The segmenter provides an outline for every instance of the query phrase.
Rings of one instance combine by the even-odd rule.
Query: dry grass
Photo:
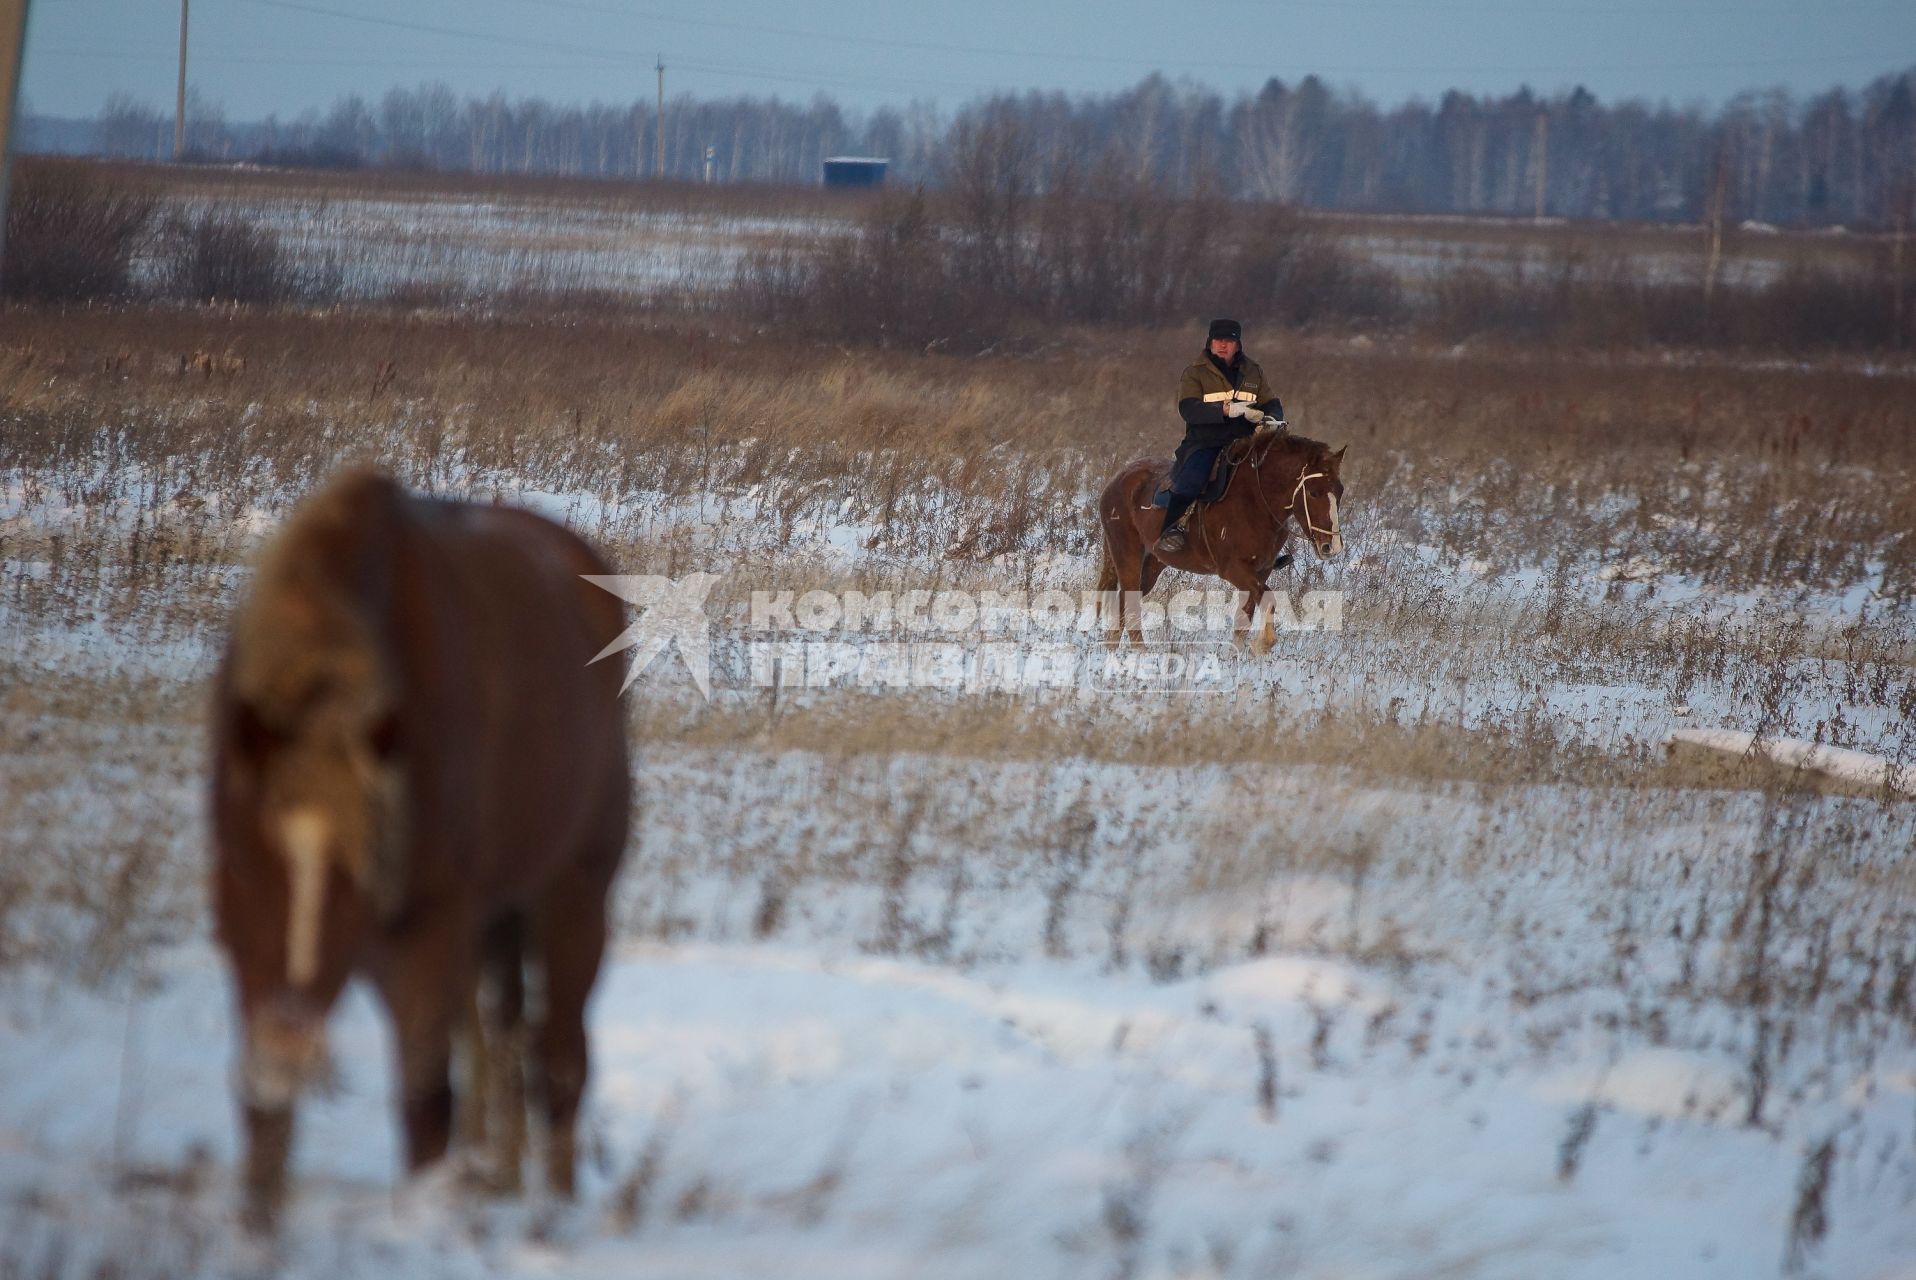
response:
[[[1072,502],[1128,457],[1167,451],[1178,435],[1167,386],[1196,344],[1184,333],[1070,331],[1031,357],[976,360],[847,352],[734,325],[694,326],[581,318],[559,323],[364,313],[128,310],[74,313],[16,311],[0,317],[0,378],[14,419],[0,447],[0,465],[97,485],[131,470],[238,502],[308,483],[346,458],[375,456],[430,486],[464,475],[511,471],[533,485],[620,498],[757,492],[778,540],[847,499],[884,546],[932,555],[954,547],[1085,550],[1091,531]],[[1853,372],[1838,362],[1777,366],[1687,363],[1485,347],[1471,353],[1253,333],[1251,339],[1300,430],[1354,447],[1353,511],[1383,509],[1403,536],[1501,563],[1582,555],[1645,556],[1718,587],[1853,582],[1879,561],[1888,598],[1916,588],[1916,507],[1910,376]]]
[[[98,625],[163,641],[204,645],[222,617],[257,527],[346,459],[375,458],[425,486],[462,491],[503,481],[596,499],[576,516],[629,572],[733,566],[714,604],[737,608],[751,586],[859,587],[1060,585],[1039,573],[1048,553],[1086,560],[1095,548],[1081,502],[1122,459],[1167,450],[1175,437],[1166,385],[1193,345],[1185,333],[1075,331],[1044,353],[1020,357],[869,356],[750,331],[585,319],[562,324],[364,313],[133,309],[0,313],[0,382],[12,421],[0,444],[0,471],[24,499],[4,538],[10,616],[57,629]],[[1589,352],[1453,351],[1316,338],[1263,341],[1251,335],[1300,428],[1351,445],[1353,635],[1317,651],[1349,688],[1507,689],[1507,710],[1465,726],[1436,703],[1388,712],[1359,701],[1298,723],[1258,698],[1218,715],[1149,708],[1140,718],[1094,717],[1008,698],[900,714],[898,703],[864,695],[648,707],[640,732],[655,747],[822,751],[834,758],[1088,759],[1153,769],[1228,760],[1343,769],[1356,779],[1642,787],[1667,781],[1652,743],[1598,749],[1561,732],[1547,700],[1554,684],[1654,671],[1678,700],[1694,688],[1724,690],[1784,731],[1813,729],[1788,720],[1793,688],[1826,656],[1844,664],[1831,686],[1858,704],[1916,710],[1907,617],[1892,607],[1916,588],[1908,380],[1843,368],[1636,364]],[[1649,618],[1621,579],[1606,602],[1570,589],[1575,573],[1636,559],[1714,587],[1773,593],[1775,601],[1738,612]],[[1795,593],[1874,577],[1884,603],[1844,633],[1804,628],[1788,604]],[[1485,592],[1435,591],[1417,565],[1388,550],[1392,539],[1483,562]],[[817,557],[816,530],[838,520],[864,525],[870,553],[850,572]],[[67,716],[57,692],[19,709],[18,724]],[[675,503],[704,504],[711,526],[687,526]],[[1844,726],[1813,726],[1841,746]]]

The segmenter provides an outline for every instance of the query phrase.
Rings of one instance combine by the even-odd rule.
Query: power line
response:
[[[1451,64],[1347,67],[1327,66],[1313,68],[1306,74],[1327,75],[1380,74],[1497,74],[1531,76],[1576,76],[1589,74],[1646,71],[1759,70],[1810,65],[1879,64],[1885,61],[1881,53],[1864,54],[1858,53],[1815,57],[1795,57],[1759,60],[1663,63],[1636,62],[1553,67],[1518,64],[1514,65],[1461,67]]]
[[[678,25],[816,40],[863,47],[1042,59],[1055,62],[1115,63],[1125,65],[1144,65],[1137,60],[1100,55],[1077,54],[1066,51],[1044,51],[968,46],[870,36],[856,36],[710,18],[693,18],[647,10],[628,9],[585,3],[580,0],[523,0],[531,6],[616,16]],[[1191,66],[1208,64],[1186,63]]]
[[[635,51],[499,35],[495,33],[367,15],[293,0],[244,0],[249,4],[410,31],[506,44],[515,47],[533,47],[622,63],[648,55]],[[686,63],[686,67],[710,74],[738,78],[763,79],[816,86],[908,92],[923,87],[977,90],[995,87],[983,83],[915,78],[910,80],[808,76],[794,76],[787,72]]]
[[[290,0],[245,0],[246,3],[284,10],[307,13],[398,29],[506,44],[515,47],[533,47],[582,56],[623,61],[638,56],[635,52],[591,47],[520,36],[512,36],[368,15]]]
[[[1796,16],[1804,12],[1800,6],[1726,6],[1710,8],[1673,7],[1669,5],[1579,5],[1548,8],[1530,4],[1490,4],[1476,3],[1435,6],[1410,0],[1286,0],[1286,9],[1315,9],[1347,13],[1353,11],[1410,12],[1441,18],[1465,12],[1540,21],[1577,17],[1605,18],[1647,16],[1664,17],[1729,17],[1744,18]],[[1906,11],[1906,5],[1895,3],[1849,5],[1842,11],[1853,14],[1885,13],[1898,14]]]
[[[415,69],[422,72],[445,70],[506,71],[533,70],[577,70],[576,61],[521,62],[517,61],[425,60],[426,56],[401,59],[375,58],[350,50],[333,50],[330,55],[316,57],[260,51],[239,51],[203,50],[195,46],[193,58],[196,65],[212,63],[228,65],[265,66],[368,67],[392,68],[396,70]],[[34,55],[82,60],[110,60],[172,65],[173,53],[149,49],[112,50],[35,47]]]
[[[1259,71],[1269,64],[1226,63],[1213,60],[1142,59],[1050,49],[1023,49],[998,46],[973,46],[811,30],[712,18],[695,17],[590,3],[585,0],[520,0],[530,6],[639,19],[650,22],[807,39],[854,46],[986,56],[1040,59],[1045,61],[1158,68],[1169,67]],[[1530,5],[1468,5],[1433,8],[1428,4],[1400,3],[1389,0],[1286,0],[1286,9],[1312,9],[1346,12],[1352,9],[1413,12],[1435,16],[1466,11],[1531,19],[1580,16],[1605,18],[1637,16],[1672,16],[1673,11],[1667,6],[1607,7],[1582,6],[1575,8],[1542,10]],[[1682,16],[1732,16],[1744,18],[1799,13],[1800,9],[1785,7],[1762,9],[1728,8],[1674,11]],[[1866,6],[1870,12],[1902,12],[1903,5]],[[1764,65],[1787,65],[1797,58]]]
[[[697,26],[859,44],[981,56],[1043,57],[1048,61],[1170,69],[1269,72],[1271,64],[1157,59],[1145,60],[1055,51],[1039,53],[1011,49],[947,45],[869,37],[833,35],[796,29],[703,18],[686,18],[644,10],[625,10],[573,0],[523,0],[534,5]],[[1508,65],[1459,66],[1451,64],[1389,66],[1367,65],[1320,66],[1304,74],[1333,75],[1394,74],[1496,74],[1530,76],[1652,71],[1760,70],[1807,65],[1845,65],[1882,61],[1880,52],[1811,57],[1659,63],[1586,64],[1575,66]],[[251,4],[418,32],[544,49],[621,62],[650,55],[637,51],[582,45],[380,17],[291,0],[244,0]],[[886,87],[995,88],[984,84],[916,79],[887,81],[819,77],[703,64],[696,69],[715,75],[845,87]],[[1342,7],[1329,3],[1307,7]]]
[[[1291,79],[1305,75],[1404,74],[1445,74],[1577,75],[1598,72],[1681,70],[1757,70],[1808,65],[1878,64],[1883,61],[1881,53],[1849,54],[1769,60],[1678,63],[1627,63],[1554,68],[1523,65],[1461,67],[1451,64],[1380,66],[1321,66],[1297,69]],[[564,70],[576,67],[575,62],[482,61],[478,62],[431,60],[430,52],[404,59],[372,58],[349,49],[337,50],[337,57],[315,58],[266,50],[231,51],[195,47],[195,61],[250,65],[418,67],[423,70]],[[680,61],[676,65],[713,76],[837,87],[910,89],[914,87],[940,87],[992,91],[1021,92],[999,82],[910,79],[852,79],[792,74],[747,66]],[[175,54],[144,49],[115,50],[34,45],[31,52],[37,57],[139,61],[172,64]]]
[[[377,67],[426,74],[455,71],[561,71],[578,69],[576,61],[450,61],[425,55],[414,58],[382,59],[342,50],[329,57],[309,57],[265,51],[206,51],[195,48],[195,65],[342,67]],[[713,77],[761,82],[789,83],[812,87],[908,92],[930,86],[986,93],[998,87],[989,83],[916,80],[865,80],[793,75],[774,71],[681,61],[673,65]],[[103,60],[171,65],[174,55],[149,49],[114,50],[35,47],[35,57],[53,57],[77,60]]]
[[[231,65],[335,66],[411,68],[422,74],[444,71],[566,70],[576,66],[577,58],[622,65],[645,55],[633,50],[583,45],[360,13],[297,0],[245,0],[254,5],[380,27],[560,53],[576,61],[558,64],[519,61],[474,63],[431,60],[430,52],[407,60],[373,60],[360,53],[336,60],[257,52],[209,52],[196,55],[200,61]],[[1465,67],[1452,64],[1380,66],[1335,65],[1296,69],[1292,76],[1415,75],[1495,75],[1574,78],[1621,72],[1753,71],[1808,66],[1858,66],[1881,63],[1881,53],[1855,53],[1822,57],[1653,63],[1589,64],[1573,67],[1507,65]],[[918,96],[927,90],[1018,94],[1033,89],[997,82],[794,74],[788,66],[770,67],[693,61],[676,64],[693,73],[723,79]],[[691,25],[893,48],[929,49],[974,56],[1035,56],[1019,50],[943,45],[871,37],[845,36],[703,18],[684,18],[639,10],[620,10],[579,0],[523,0],[541,6]],[[1267,64],[1184,63],[1050,52],[1041,55],[1052,61],[1121,65],[1160,70],[1195,67],[1210,71],[1247,71],[1268,75]],[[111,58],[145,60],[141,55],[94,50],[36,49],[34,53],[70,58]]]

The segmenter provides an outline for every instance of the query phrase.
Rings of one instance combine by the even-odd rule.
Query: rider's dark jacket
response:
[[[1186,426],[1186,436],[1179,450],[1181,457],[1199,449],[1216,448],[1255,431],[1253,425],[1244,419],[1225,416],[1224,405],[1234,399],[1279,419],[1283,417],[1281,404],[1268,384],[1260,367],[1240,350],[1227,365],[1206,349],[1199,360],[1184,371],[1179,388],[1178,410]]]

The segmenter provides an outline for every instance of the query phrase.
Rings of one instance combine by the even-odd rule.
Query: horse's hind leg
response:
[[[575,1189],[577,1116],[589,1068],[584,1008],[600,967],[607,939],[606,896],[615,860],[594,860],[569,870],[554,886],[540,906],[535,923],[534,945],[543,973],[543,1010],[534,1033],[533,1058],[536,1069],[533,1094],[542,1112],[546,1129],[546,1186],[551,1193],[570,1199]]]
[[[1137,602],[1148,556],[1141,540],[1122,509],[1101,511],[1101,528],[1104,536],[1105,564],[1099,580],[1099,612],[1105,619],[1105,643],[1115,646],[1125,631],[1124,610],[1127,601]],[[1115,602],[1103,598],[1115,587]],[[1142,643],[1141,632],[1134,632],[1138,642]]]
[[[461,1100],[462,1140],[486,1156],[483,1176],[488,1189],[504,1194],[516,1194],[521,1188],[526,1129],[525,1074],[526,1054],[524,956],[525,918],[515,913],[494,921],[482,939],[480,978],[473,1005],[469,1079]]]
[[[1120,614],[1128,607],[1130,624],[1126,630],[1135,645],[1142,646],[1144,642],[1142,629],[1143,619],[1143,601],[1165,566],[1147,551],[1142,549],[1137,562],[1137,569],[1133,581],[1121,583]]]

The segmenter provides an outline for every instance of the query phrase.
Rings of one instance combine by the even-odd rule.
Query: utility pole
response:
[[[1720,143],[1713,162],[1704,204],[1706,231],[1706,258],[1704,280],[1704,301],[1707,310],[1712,300],[1719,274],[1724,242],[1724,227],[1729,201],[1730,160],[1727,143]]]
[[[187,84],[188,10],[189,0],[181,0],[181,13],[177,91],[173,158],[176,163],[182,159],[185,151],[185,119]]]
[[[663,111],[664,91],[664,68],[661,52],[658,56],[657,73],[658,80],[655,149],[655,179],[662,179],[664,175],[664,115]]]
[[[1536,121],[1534,148],[1534,168],[1536,176],[1534,216],[1539,222],[1545,217],[1547,184],[1547,153],[1548,113],[1540,108]]]
[[[1904,344],[1906,331],[1906,300],[1905,247],[1908,236],[1912,213],[1916,211],[1916,179],[1906,179],[1894,196],[1892,255],[1893,335],[1894,344],[1899,348]]]
[[[0,0],[0,255],[3,251],[5,215],[12,155],[13,127],[28,5],[28,0]]]

